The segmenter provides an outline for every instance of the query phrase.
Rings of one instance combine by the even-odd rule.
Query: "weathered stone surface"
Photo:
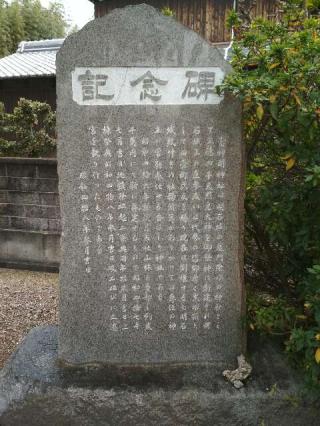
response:
[[[160,384],[154,375],[146,373],[142,380],[134,373],[121,374],[121,370],[112,376],[112,370],[103,377],[92,367],[82,371],[85,377],[77,370],[59,369],[57,365],[57,328],[51,326],[32,329],[0,374],[0,426],[91,426],[122,425],[139,426],[166,425],[175,426],[179,425],[252,426],[300,426],[304,424],[310,426],[319,425],[320,403],[313,403],[301,397],[299,381],[275,347],[258,342],[250,353],[249,360],[253,365],[253,374],[244,388],[238,391],[230,384],[223,380],[221,374],[217,377],[210,368],[195,366],[182,367],[177,375],[161,373],[160,378],[168,378]],[[92,386],[85,386],[86,381],[91,382]]]
[[[145,4],[117,10],[90,23],[77,34],[68,37],[57,58],[58,122],[58,156],[63,225],[61,279],[61,319],[59,350],[61,360],[68,364],[105,363],[149,363],[212,362],[231,368],[243,349],[241,315],[243,307],[242,284],[242,194],[243,170],[240,105],[234,99],[217,97],[212,88],[231,70],[218,50],[208,44],[196,34]]]

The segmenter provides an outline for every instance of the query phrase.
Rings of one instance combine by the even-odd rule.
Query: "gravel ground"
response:
[[[52,324],[57,323],[58,278],[58,274],[5,269],[0,269],[0,368],[2,368],[5,362],[14,350],[18,344],[31,328],[44,324]]]

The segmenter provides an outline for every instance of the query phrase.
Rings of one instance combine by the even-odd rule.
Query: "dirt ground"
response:
[[[52,324],[57,323],[58,280],[58,274],[4,269],[0,268],[0,368],[2,368],[5,362],[14,350],[18,344],[31,328],[44,324]]]

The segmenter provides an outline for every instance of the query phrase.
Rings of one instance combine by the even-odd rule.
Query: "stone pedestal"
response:
[[[118,425],[142,426],[163,425],[174,426],[201,425],[228,426],[232,425],[251,426],[300,426],[304,424],[310,426],[318,426],[320,411],[319,404],[309,402],[300,396],[301,384],[275,347],[258,342],[253,347],[249,359],[253,366],[253,374],[243,389],[236,390],[208,365],[204,366],[179,365],[174,368],[151,369],[147,368],[139,369],[123,367],[102,370],[97,366],[91,365],[84,369],[63,369],[58,366],[57,340],[58,330],[52,326],[33,329],[18,348],[0,374],[0,426],[95,426]]]

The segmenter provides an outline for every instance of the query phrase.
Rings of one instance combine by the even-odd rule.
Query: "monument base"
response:
[[[290,369],[278,350],[270,344],[255,344],[255,349],[250,350],[250,361],[253,366],[253,374],[243,389],[237,390],[224,380],[221,374],[213,373],[209,365],[195,366],[176,366],[173,370],[163,366],[161,371],[153,371],[150,367],[140,370],[110,369],[103,373],[98,366],[92,366],[81,369],[66,369],[58,366],[57,357],[57,326],[36,327],[29,333],[0,373],[0,426],[17,426],[128,425],[132,426],[153,425],[232,425],[251,426],[255,425],[300,426],[304,424],[310,426],[319,424],[320,405],[304,399],[300,396],[300,381]]]

